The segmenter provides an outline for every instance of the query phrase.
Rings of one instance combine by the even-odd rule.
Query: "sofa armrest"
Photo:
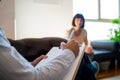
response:
[[[96,41],[91,41],[91,45],[93,48],[94,49],[102,49],[114,51],[119,49],[119,43],[114,41],[102,40],[94,40]]]

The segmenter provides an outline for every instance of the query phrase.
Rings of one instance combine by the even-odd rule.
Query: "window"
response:
[[[98,0],[73,0],[73,14],[80,13],[84,14],[84,16],[88,19],[98,19]]]
[[[119,0],[100,0],[100,10],[101,18],[107,19],[111,19],[118,18],[119,14]]]
[[[109,37],[109,29],[110,29],[112,25],[110,21],[112,19],[118,18],[120,15],[120,0],[73,0],[73,15],[75,15],[77,13],[82,13],[84,16],[86,20],[85,27],[88,33],[88,39],[92,40],[101,39],[108,39]],[[96,36],[98,37],[95,37]]]
[[[119,15],[119,9],[120,11],[119,7],[119,3],[120,5],[119,0],[73,0],[73,14],[80,13],[84,14],[85,18],[87,19],[91,19],[95,20],[96,18],[96,20],[105,19],[113,19],[118,17]]]

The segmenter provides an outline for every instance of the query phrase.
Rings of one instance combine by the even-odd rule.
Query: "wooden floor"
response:
[[[102,71],[99,72],[97,76],[97,80],[116,80],[120,80],[120,68],[119,66],[118,68],[114,68]],[[118,79],[118,78],[119,78],[119,79]]]

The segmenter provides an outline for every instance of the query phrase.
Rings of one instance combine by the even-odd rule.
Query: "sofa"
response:
[[[120,53],[119,55],[119,47],[120,49],[119,45],[120,46],[118,42],[107,40],[93,40],[95,41],[91,41],[91,46],[93,47],[94,51],[94,56],[93,60],[94,60],[100,63],[101,62],[109,61],[110,63],[109,67],[112,67],[110,68],[115,67],[116,63],[115,65],[116,61],[118,62],[118,60],[120,56],[119,57]]]
[[[67,40],[63,38],[57,37],[46,37],[42,38],[26,38],[17,40],[9,39],[8,39],[11,45],[15,47],[20,54],[24,56],[23,57],[27,59],[28,61],[32,61],[37,57],[44,54],[44,55],[54,46],[55,46],[59,47],[61,42],[67,42]]]
[[[68,41],[64,38],[56,37],[46,37],[42,38],[26,38],[17,40],[9,39],[8,40],[10,41],[11,45],[15,47],[19,53],[29,61],[32,61],[37,57],[44,54],[44,55],[54,46],[55,46],[59,47],[61,42],[66,42]],[[100,62],[109,61],[110,61],[113,66],[115,64],[115,60],[118,60],[120,55],[119,52],[119,43],[117,42],[113,42],[106,40],[94,40],[96,41],[91,41],[91,46],[92,46],[94,51],[94,55],[93,60],[94,60],[100,63]]]

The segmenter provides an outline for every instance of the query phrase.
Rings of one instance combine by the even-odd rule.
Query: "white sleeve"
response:
[[[63,54],[53,60],[44,66],[39,68],[35,68],[24,58],[17,52],[15,48],[10,45],[8,40],[7,40],[3,34],[1,28],[0,31],[0,79],[3,80],[9,80],[7,79],[12,80],[59,80],[62,75],[63,72],[64,74],[64,72],[70,65],[74,59],[75,57],[72,51],[71,51],[67,49],[63,50]]]
[[[47,64],[43,66],[36,69],[36,74],[40,74],[38,75],[37,76],[38,79],[36,80],[62,80],[63,77],[68,68],[71,64],[75,58],[75,57],[72,51],[71,51],[67,49],[65,49],[61,54],[61,55],[57,57]]]
[[[34,68],[24,57],[23,59],[23,55],[22,57],[15,48],[11,46],[9,42],[5,36],[5,35],[1,28],[0,29],[0,79],[3,80],[34,80],[35,77]]]

